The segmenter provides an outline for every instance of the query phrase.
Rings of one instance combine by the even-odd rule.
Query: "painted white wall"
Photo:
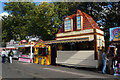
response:
[[[94,35],[84,35],[82,36],[76,36],[72,37],[60,38],[56,38],[56,40],[61,40],[72,39],[76,39],[79,38],[77,39],[82,38],[89,38],[89,42],[90,41],[94,40]]]
[[[104,37],[105,36],[97,35],[97,46],[100,47],[105,46],[105,42]]]
[[[94,60],[94,50],[82,50],[80,51],[57,51],[57,54],[56,63],[59,64],[70,66],[83,67],[88,67],[97,68],[98,66],[98,60]]]
[[[89,33],[93,33],[94,31],[94,29],[86,29],[88,30],[76,31],[75,31],[67,33],[60,33],[56,34],[56,37],[60,37],[69,36],[82,34]]]

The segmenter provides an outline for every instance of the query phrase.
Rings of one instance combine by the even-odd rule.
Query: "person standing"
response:
[[[1,55],[2,55],[2,63],[5,63],[6,61],[6,52],[4,48]]]
[[[107,58],[107,51],[106,53],[104,48],[102,56],[103,60],[103,66],[102,73],[105,74],[106,72],[106,63],[108,59]]]
[[[8,55],[9,61],[9,63],[12,63],[13,51],[11,49]]]

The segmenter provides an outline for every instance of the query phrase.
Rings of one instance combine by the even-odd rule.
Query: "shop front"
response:
[[[85,67],[89,67],[98,68],[102,63],[102,56],[101,58],[102,52],[102,48],[105,47],[104,33],[95,22],[92,18],[92,17],[83,12],[82,13],[79,9],[77,12],[77,13],[70,16],[67,16],[64,21],[63,24],[60,29],[56,35],[56,40],[46,41],[44,42],[49,44],[53,44],[55,45],[57,50],[56,61],[57,64],[65,65],[70,66]]]

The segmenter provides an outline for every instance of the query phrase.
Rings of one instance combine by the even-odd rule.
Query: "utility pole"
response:
[[[2,47],[2,44],[1,46],[2,42],[2,21],[0,19],[0,47]]]

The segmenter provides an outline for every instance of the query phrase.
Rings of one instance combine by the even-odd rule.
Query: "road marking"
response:
[[[60,72],[71,74],[75,75],[82,76],[86,77],[86,74],[79,73],[67,71],[60,70],[56,69],[48,68],[43,68],[43,69],[55,71]],[[96,76],[94,75],[89,75],[87,74],[88,79],[89,78],[92,77],[96,78]],[[98,77],[98,76],[97,75],[97,77]]]
[[[31,64],[29,63],[21,63],[24,64]]]
[[[73,72],[65,71],[56,69],[48,68],[43,68],[45,69],[54,71],[66,73],[78,75],[84,75],[82,74],[81,74]]]

